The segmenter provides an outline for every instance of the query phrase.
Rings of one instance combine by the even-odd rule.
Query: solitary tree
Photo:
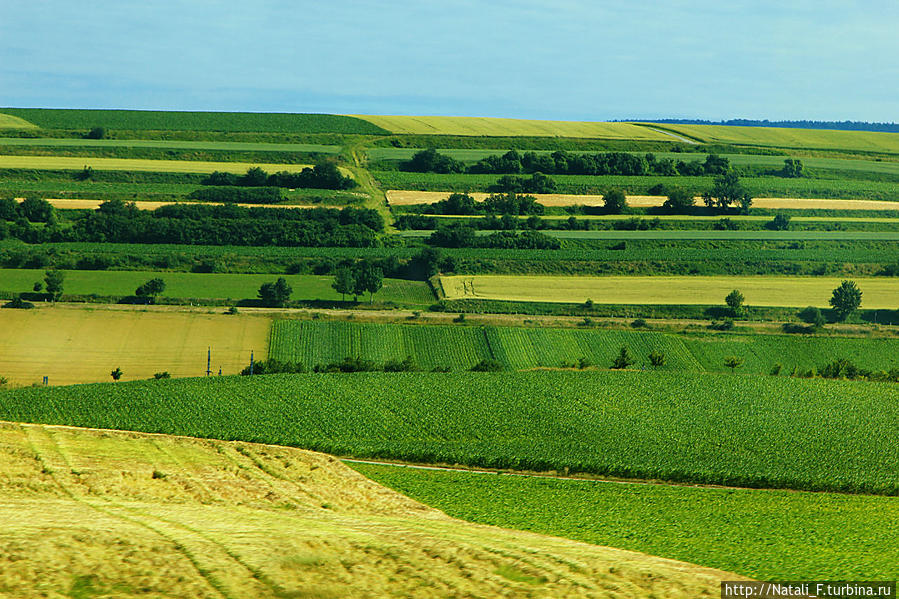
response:
[[[798,178],[803,176],[803,165],[800,160],[791,158],[785,159],[783,168],[781,172],[781,176],[789,178]]]
[[[284,277],[279,277],[275,283],[265,283],[259,288],[258,295],[264,305],[270,307],[283,307],[289,299],[292,293],[292,289]]]
[[[120,367],[116,367],[115,369],[110,372],[110,374],[114,381],[119,381],[123,374],[123,372]]]
[[[743,366],[744,360],[736,356],[728,356],[724,358],[724,365],[731,369],[732,373],[737,367]]]
[[[366,292],[370,293],[370,303],[373,302],[373,294],[380,290],[383,284],[383,271],[379,268],[367,263],[363,263],[358,269],[355,274],[355,284],[354,293],[361,295]]]
[[[752,197],[739,180],[739,176],[734,171],[730,171],[716,178],[712,189],[703,194],[704,203],[709,207],[716,207],[720,209],[727,209],[733,204],[738,204],[745,213],[752,204]]]
[[[100,126],[96,126],[91,128],[85,136],[88,139],[102,139],[106,137],[106,131],[104,127]]]
[[[861,303],[862,293],[854,281],[844,280],[839,287],[833,290],[832,296],[829,301],[839,321],[844,321],[854,311],[860,307]]]
[[[627,206],[625,193],[620,189],[615,188],[606,192],[602,197],[606,211],[613,214],[618,214],[623,212]]]
[[[656,350],[653,350],[648,356],[650,363],[653,367],[660,367],[666,365],[666,357],[664,353]]]
[[[819,308],[813,306],[809,306],[800,311],[798,315],[800,319],[816,328],[821,328],[826,324],[826,320]]]
[[[733,290],[726,296],[725,301],[727,305],[731,310],[734,315],[738,315],[742,310],[743,304],[745,299],[743,295],[740,291],[735,289]]]
[[[627,347],[623,346],[620,351],[618,356],[614,359],[612,365],[612,369],[626,369],[635,362]]]
[[[65,274],[63,271],[57,270],[50,270],[45,272],[45,278],[44,278],[46,291],[52,301],[57,302],[63,291],[63,286]]]
[[[147,302],[151,303],[155,302],[155,298],[165,290],[166,285],[162,278],[153,278],[140,285],[135,291],[135,296],[146,298]]]
[[[354,292],[355,286],[355,275],[352,268],[348,266],[341,266],[336,269],[334,281],[332,284],[332,288],[342,295],[342,300],[345,300],[345,296]]]
[[[695,202],[695,198],[693,193],[688,191],[683,188],[676,186],[668,189],[667,198],[663,204],[663,208],[669,212],[678,213],[688,213],[693,209]]]

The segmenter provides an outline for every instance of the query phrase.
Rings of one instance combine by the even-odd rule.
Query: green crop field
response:
[[[183,160],[153,160],[83,157],[37,156],[0,155],[0,169],[61,170],[81,170],[87,166],[99,170],[180,173],[210,173],[218,171],[242,174],[252,167],[259,167],[269,172],[285,171],[296,172],[312,165],[306,164],[278,164],[231,162],[218,162]]]
[[[546,235],[562,239],[589,240],[619,240],[623,239],[644,240],[749,240],[790,241],[794,240],[817,241],[833,240],[838,241],[899,241],[899,231],[810,231],[804,230],[782,231],[758,230],[666,230],[601,230],[581,231],[551,230],[541,231]],[[400,233],[403,237],[428,237],[434,232],[430,230],[407,230]],[[480,230],[476,235],[483,236],[493,234],[495,230]]]
[[[603,475],[731,485],[899,494],[899,446],[894,442],[899,413],[899,388],[896,384],[711,374],[618,372],[531,372],[523,373],[376,373],[284,375],[186,379],[0,391],[0,419],[168,433],[224,439],[239,439],[302,447],[339,455],[535,470],[569,470]]]
[[[663,485],[625,485],[588,481],[491,475],[446,471],[429,471],[358,463],[349,465],[371,479],[456,517],[484,524],[531,531],[642,552],[728,570],[760,580],[802,580],[820,579],[894,580],[899,574],[899,530],[892,524],[899,519],[899,498],[770,490],[697,488]]]
[[[323,114],[261,113],[237,112],[194,112],[170,111],[46,109],[0,108],[0,114],[20,118],[45,129],[89,129],[98,125],[110,129],[139,130],[301,133],[386,134],[383,129],[367,121],[347,116]]]
[[[10,146],[60,148],[141,148],[195,150],[242,151],[257,152],[295,152],[333,154],[339,153],[341,146],[318,144],[258,143],[242,142],[204,141],[117,139],[48,138],[0,138],[0,146]]]
[[[658,127],[707,142],[730,143],[734,144],[786,148],[859,150],[869,152],[899,153],[899,134],[895,133],[783,128],[726,126],[720,125],[697,125],[665,124]]]
[[[66,271],[65,293],[72,295],[128,296],[133,294],[137,286],[152,278],[159,277],[165,281],[167,287],[161,297],[180,298],[225,299],[238,300],[256,298],[260,285],[283,276],[293,288],[292,300],[319,300],[336,301],[342,298],[330,287],[334,277],[311,275],[242,274],[219,274],[143,271],[77,271]],[[380,302],[392,301],[401,303],[430,304],[435,300],[425,282],[385,278],[382,290],[374,298]],[[0,269],[0,291],[9,294],[30,291],[34,282],[43,280],[44,270],[16,269]]]
[[[624,277],[557,277],[486,275],[461,276],[441,276],[441,283],[447,299],[476,299],[549,302],[583,302],[591,298],[595,303],[622,304],[656,304],[721,305],[725,296],[733,289],[740,289],[745,296],[747,306],[827,307],[833,289],[840,285],[840,279],[824,277],[723,276],[717,277],[692,276]],[[861,307],[871,309],[895,309],[899,295],[899,279],[885,278],[854,278],[863,294]]]
[[[626,139],[673,141],[673,137],[647,128],[624,123],[559,121],[528,120],[518,119],[475,117],[419,116],[390,116],[354,115],[376,126],[396,134],[419,134],[473,136],[535,136]]]
[[[346,357],[362,358],[380,364],[409,357],[421,368],[449,367],[456,371],[468,369],[483,359],[493,359],[512,369],[554,368],[584,359],[602,369],[610,368],[621,347],[626,346],[635,358],[633,368],[653,370],[648,358],[649,352],[658,351],[665,353],[666,364],[657,370],[696,372],[725,372],[724,357],[734,355],[744,359],[741,373],[766,374],[778,363],[786,375],[795,367],[803,371],[819,367],[836,358],[846,358],[870,370],[888,370],[899,367],[899,339],[834,338],[775,335],[695,334],[691,335],[636,331],[440,325],[367,324],[281,320],[274,323],[270,348],[271,357],[312,367],[342,360]]]

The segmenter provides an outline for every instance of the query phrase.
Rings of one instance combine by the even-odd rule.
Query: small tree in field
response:
[[[292,288],[283,277],[279,277],[275,283],[265,283],[261,285],[258,292],[258,296],[264,305],[268,307],[282,307],[286,305],[292,293]]]
[[[623,346],[620,351],[618,356],[614,359],[612,365],[612,369],[625,369],[634,363],[633,357],[626,346]]]
[[[729,368],[734,372],[736,368],[737,368],[743,365],[744,361],[743,359],[736,356],[728,356],[724,358],[724,365]]]
[[[648,356],[650,363],[653,367],[660,367],[666,365],[666,357],[664,353],[656,350],[653,350]]]
[[[610,213],[614,214],[618,214],[623,212],[627,206],[625,193],[620,189],[615,188],[608,191],[604,194],[602,199],[604,203],[605,210]]]
[[[63,286],[65,274],[63,271],[57,270],[50,270],[45,272],[45,285],[46,291],[52,301],[57,301],[63,292]]]
[[[135,296],[146,298],[148,303],[152,303],[155,302],[155,298],[165,290],[166,285],[162,278],[155,278],[147,281],[139,286],[135,291]]]
[[[118,367],[115,368],[115,369],[110,372],[110,374],[114,381],[119,381],[123,374],[123,371]]]
[[[854,281],[844,280],[839,287],[833,290],[833,294],[829,302],[832,307],[839,321],[843,321],[847,319],[850,314],[860,307],[861,303],[862,293]]]
[[[356,280],[355,279],[355,275],[352,268],[348,266],[341,266],[336,269],[334,280],[332,287],[337,292],[342,295],[342,300],[345,300],[346,294],[351,294],[354,292]]]
[[[731,310],[734,315],[737,315],[742,312],[743,304],[745,300],[744,296],[740,291],[735,289],[728,294],[725,299],[726,304]]]

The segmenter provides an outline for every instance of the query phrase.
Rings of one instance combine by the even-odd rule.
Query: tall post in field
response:
[[[211,369],[211,347],[208,347],[207,354],[207,365],[206,376],[210,376],[212,374]]]
[[[254,363],[254,355],[252,349],[251,352],[250,365],[250,369],[249,371],[251,376],[253,375]]]

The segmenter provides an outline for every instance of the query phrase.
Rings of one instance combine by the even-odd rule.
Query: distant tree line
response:
[[[657,119],[650,122],[664,124],[683,124],[716,125],[755,127],[818,129],[858,131],[891,132],[899,132],[899,123],[890,122],[838,121],[790,120],[768,121],[770,120],[734,119],[717,121],[690,119]],[[634,122],[632,121],[618,121],[622,122]]]
[[[513,231],[500,231],[484,236],[478,236],[476,228],[460,223],[454,223],[440,228],[431,234],[428,240],[429,244],[434,246],[452,248],[526,249],[559,249],[561,245],[558,239],[534,230],[524,230],[520,234]]]
[[[426,206],[422,209],[421,214],[459,215],[496,214],[529,215],[542,215],[545,211],[544,205],[538,203],[535,197],[528,195],[520,195],[514,192],[489,195],[484,201],[478,202],[470,195],[466,193],[453,193],[448,198]]]
[[[341,190],[350,189],[358,185],[351,177],[344,176],[333,162],[320,162],[311,168],[307,167],[298,172],[292,172],[282,171],[271,174],[259,167],[251,167],[244,175],[215,171],[202,181],[204,185],[219,186],[298,188],[312,188]]]

